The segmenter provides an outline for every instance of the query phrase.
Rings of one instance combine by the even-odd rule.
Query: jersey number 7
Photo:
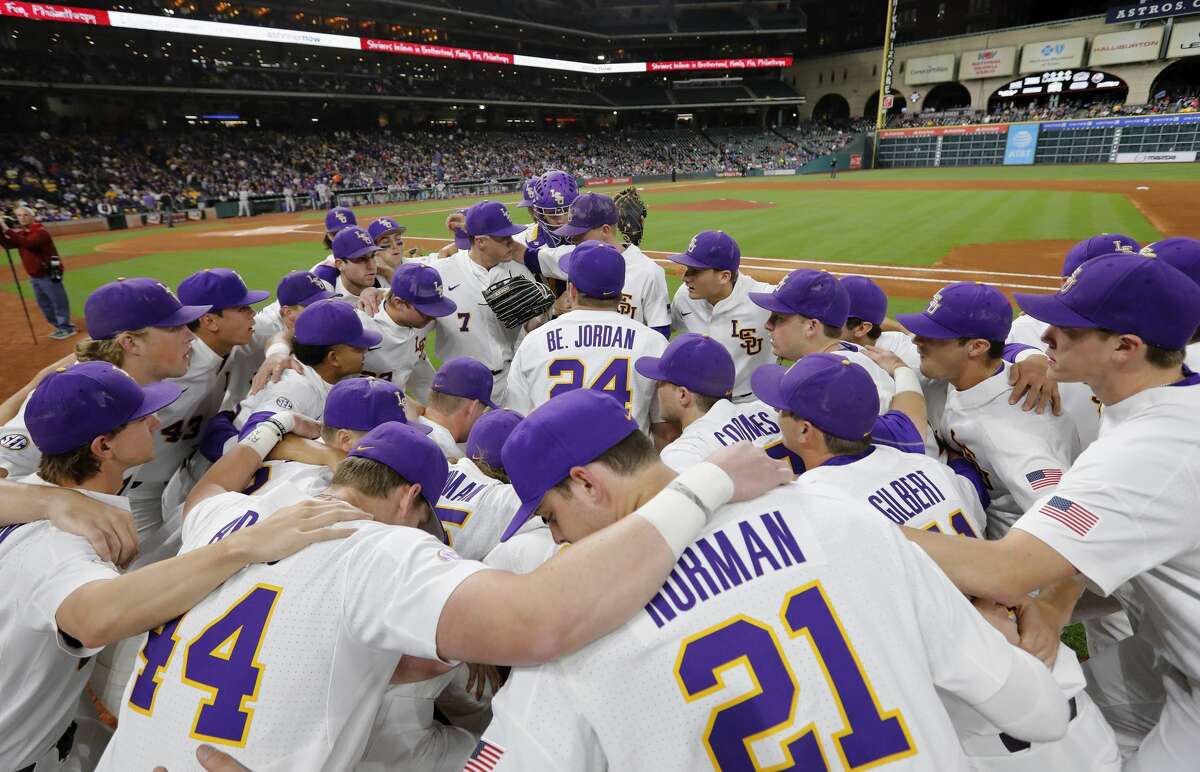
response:
[[[724,674],[735,667],[745,666],[755,690],[722,702],[712,709],[703,741],[714,769],[723,771],[768,769],[757,759],[754,744],[774,734],[787,732],[779,741],[786,761],[769,769],[830,770],[814,722],[794,731],[799,685],[775,630],[768,623],[740,614],[683,641],[674,671],[685,701],[693,702],[725,689]],[[859,769],[917,753],[898,710],[883,712],[862,666],[819,582],[813,582],[788,593],[779,615],[789,639],[805,638],[815,656],[846,726],[832,736],[844,768]]]

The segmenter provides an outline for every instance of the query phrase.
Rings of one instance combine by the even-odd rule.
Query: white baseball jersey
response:
[[[454,463],[465,456],[465,443],[458,443],[448,429],[424,415],[416,419],[422,424],[431,428],[430,439],[434,441],[450,463]]]
[[[920,373],[920,354],[910,336],[898,331],[884,331],[873,345],[881,349],[889,351],[899,356],[904,363],[916,373]]]
[[[452,465],[436,509],[437,516],[441,521],[449,543],[460,555],[467,559],[482,560],[499,542],[501,535],[520,507],[520,500],[512,486],[483,474],[472,459],[462,458]]]
[[[952,691],[972,705],[991,697],[1008,676],[1014,653],[1001,634],[987,624],[929,558],[873,510],[785,486],[753,501],[722,507],[702,536],[686,549],[666,583],[643,610],[621,628],[568,657],[532,670],[519,669],[493,702],[494,719],[477,754],[487,753],[499,770],[710,769],[827,768],[825,759],[844,759],[841,766],[858,768],[887,763],[889,769],[959,770],[967,763],[935,687]]]
[[[846,359],[863,367],[871,377],[876,387],[880,403],[879,414],[882,415],[890,409],[891,400],[895,393],[895,382],[891,375],[864,353],[858,345],[844,341],[839,341],[836,349],[830,353],[842,356]]]
[[[0,528],[0,585],[5,588],[0,597],[0,682],[5,696],[0,701],[0,769],[15,770],[37,762],[52,748],[71,722],[80,697],[94,667],[93,657],[102,649],[82,647],[76,640],[65,638],[56,624],[57,608],[75,591],[91,582],[119,577],[113,565],[101,561],[85,538],[62,532],[45,520]],[[85,496],[128,511],[128,503],[124,498],[78,489]],[[34,475],[25,482],[49,485]]]
[[[519,574],[531,573],[547,561],[567,545],[555,543],[549,528],[540,518],[533,517],[524,524],[522,528],[507,541],[499,544],[487,554],[483,562],[490,567]]]
[[[1101,405],[1088,385],[1077,382],[1058,384],[1064,413],[1070,417],[1079,435],[1081,449],[1088,447],[1096,439],[1099,429]],[[1017,343],[1030,346],[1044,353],[1048,346],[1040,339],[1050,325],[1023,313],[1014,320],[1006,343]]]
[[[314,465],[295,461],[273,460],[264,463],[257,469],[251,481],[241,493],[263,497],[270,496],[273,492],[287,487],[306,495],[315,495],[327,488],[332,477],[332,470],[324,465]]]
[[[265,360],[266,349],[275,335],[283,331],[285,327],[278,301],[274,301],[255,313],[252,339],[250,343],[242,346],[235,347],[229,367],[231,375],[227,391],[219,410],[236,410],[241,401],[247,397],[254,377]]]
[[[1108,596],[1128,581],[1137,598],[1138,634],[1156,649],[1156,670],[1166,674],[1167,700],[1162,722],[1142,746],[1137,757],[1153,761],[1142,769],[1180,769],[1192,766],[1200,737],[1200,618],[1200,532],[1196,527],[1195,507],[1200,497],[1200,460],[1195,451],[1195,439],[1200,433],[1200,376],[1192,375],[1176,385],[1146,389],[1103,409],[1099,438],[1079,456],[1051,496],[1040,497],[1013,526],[1025,530],[1058,552],[1085,576],[1091,589]],[[1153,766],[1170,757],[1174,764]]]
[[[348,769],[360,758],[389,679],[402,653],[436,660],[436,629],[444,603],[463,580],[484,566],[465,560],[421,530],[370,522],[346,523],[358,533],[346,539],[318,543],[274,564],[255,564],[234,575],[181,617],[149,634],[139,669],[130,680],[119,715],[119,727],[97,768],[109,771],[147,769],[159,764],[171,769],[194,769],[194,750],[200,742],[239,747],[238,759],[253,770]],[[211,498],[192,510],[184,522],[183,553],[199,548],[309,497],[285,486],[264,497],[230,493]]]
[[[326,398],[333,385],[325,381],[313,367],[305,366],[302,372],[286,369],[278,382],[269,383],[259,392],[246,398],[242,403],[234,420],[235,426],[240,430],[254,413],[289,411],[298,413],[319,422],[322,418]]]
[[[774,286],[757,280],[746,274],[739,274],[729,296],[714,305],[705,300],[689,298],[686,285],[681,285],[675,292],[671,307],[672,328],[677,332],[691,332],[706,335],[718,341],[729,351],[735,366],[735,383],[732,393],[735,401],[754,400],[750,382],[751,374],[761,365],[775,362],[765,324],[771,312],[753,303],[748,296],[750,292],[771,292]]]
[[[668,303],[668,291],[665,270],[646,255],[638,246],[630,244],[621,251],[625,262],[625,279],[618,311],[623,314],[652,328],[671,326],[671,316]],[[544,276],[565,281],[569,278],[560,266],[561,259],[575,249],[575,245],[564,245],[556,248],[542,247],[538,252],[538,262]]]
[[[660,356],[668,344],[665,338],[645,325],[613,311],[577,309],[551,320],[528,335],[517,350],[509,374],[508,407],[525,415],[555,395],[582,388],[609,392],[624,404],[643,431],[648,431],[650,423],[659,421],[656,391],[656,382],[639,374],[633,364],[642,356]]]
[[[7,478],[11,480],[35,473],[39,466],[42,454],[33,442],[25,423],[25,412],[31,393],[21,405],[16,415],[0,429],[0,467],[6,470]]]
[[[1200,368],[1200,343],[1193,343],[1186,346],[1185,365],[1194,372]]]
[[[940,439],[975,465],[992,497],[988,510],[987,534],[989,538],[1001,538],[1018,518],[1040,497],[1051,492],[1079,454],[1079,442],[1074,426],[1068,417],[1024,411],[1008,402],[1012,389],[1008,382],[1009,363],[1003,362],[998,372],[972,388],[961,391],[948,384],[945,408],[942,414],[931,418]]]
[[[435,320],[437,356],[442,361],[461,356],[468,356],[483,362],[495,374],[493,399],[501,404],[505,386],[505,374],[523,331],[521,326],[511,329],[505,327],[483,300],[483,290],[501,280],[517,276],[532,278],[531,272],[519,261],[503,262],[489,270],[472,261],[467,250],[461,250],[450,257],[435,261],[432,265],[441,275],[445,296],[455,301],[458,311],[454,314]]]
[[[359,296],[348,289],[345,284],[340,271],[333,289],[336,299],[352,304],[358,304]],[[387,287],[377,274],[373,286],[378,289],[386,289]]]
[[[736,404],[724,398],[715,403],[705,415],[688,425],[675,440],[662,449],[660,456],[663,463],[677,472],[681,472],[701,462],[723,447],[742,441],[748,441],[764,450],[773,458],[792,458],[785,447],[777,410],[763,402],[758,400]],[[796,468],[797,473],[804,470],[800,463]]]
[[[389,381],[406,391],[410,377],[415,370],[427,368],[426,341],[428,333],[433,327],[433,322],[419,328],[397,324],[388,314],[386,308],[381,308],[372,319],[364,321],[364,327],[378,331],[382,336],[381,344],[367,351],[364,361],[364,373]]]

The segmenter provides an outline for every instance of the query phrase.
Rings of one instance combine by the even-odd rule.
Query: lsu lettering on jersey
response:
[[[638,246],[630,244],[621,250],[625,261],[626,271],[619,312],[652,328],[667,327],[671,325],[671,316],[668,303],[668,290],[665,271],[662,266],[650,259]],[[560,260],[575,249],[574,245],[564,245],[559,247],[542,247],[538,252],[538,263],[544,276],[564,281],[569,279],[560,266]]]
[[[992,498],[988,511],[987,536],[999,539],[1019,517],[1038,499],[1054,490],[1062,476],[1079,454],[1079,440],[1069,416],[1039,415],[1008,402],[1012,389],[1007,380],[1010,364],[1005,362],[997,373],[973,387],[962,391],[948,384],[945,406],[941,416],[930,416],[941,441],[966,458],[978,468]]]
[[[770,315],[769,311],[753,303],[748,296],[750,292],[770,292],[774,286],[756,280],[745,274],[739,274],[730,295],[714,305],[705,300],[689,298],[686,285],[681,285],[675,293],[671,307],[671,325],[675,332],[692,332],[706,335],[722,343],[729,352],[735,364],[735,384],[732,392],[734,401],[745,401],[754,399],[750,383],[751,374],[761,365],[775,362],[765,324]]]
[[[802,462],[784,447],[778,412],[770,406],[758,400],[736,404],[726,399],[716,402],[705,415],[688,425],[678,438],[663,448],[660,455],[662,462],[677,472],[681,472],[703,461],[720,448],[742,441],[747,441],[765,450],[772,458],[787,458],[795,460],[794,468],[798,473],[804,470]]]
[[[498,544],[502,533],[521,505],[512,486],[483,474],[471,458],[462,458],[451,465],[448,478],[435,511],[447,535],[450,546],[464,558],[480,561]]]
[[[786,486],[757,499],[721,508],[704,534],[686,549],[659,593],[625,626],[570,656],[536,669],[519,669],[493,702],[494,721],[483,736],[497,770],[695,770],[864,768],[887,763],[889,769],[958,770],[967,763],[935,687],[951,690],[973,705],[989,698],[1008,675],[1012,653],[1007,641],[980,616],[933,562],[875,511]]]
[[[358,532],[348,539],[317,543],[277,563],[253,565],[233,576],[180,618],[150,632],[120,710],[119,727],[97,768],[110,771],[154,768],[193,769],[195,747],[204,741],[234,751],[241,762],[254,770],[350,769],[361,757],[387,683],[402,654],[436,660],[436,629],[445,602],[463,580],[484,566],[462,559],[428,534],[414,528],[360,522],[345,524]],[[308,497],[286,486],[262,497],[230,492],[207,500],[190,512],[184,524],[183,553],[208,544]]]
[[[667,344],[665,338],[645,325],[612,311],[577,309],[562,315],[537,328],[523,340],[513,360],[508,383],[508,407],[525,415],[557,394],[583,388],[609,392],[626,406],[643,431],[647,431],[650,423],[659,421],[656,394],[656,383],[636,372],[633,363],[641,356],[660,356]]]
[[[1099,430],[1101,405],[1089,386],[1083,383],[1071,382],[1058,384],[1064,413],[1070,417],[1079,435],[1081,449],[1088,447],[1096,438]],[[1006,343],[1018,343],[1030,346],[1045,353],[1048,345],[1040,339],[1050,325],[1023,313],[1014,320]]]
[[[45,520],[25,524],[0,527],[0,582],[5,589],[0,596],[0,679],[4,695],[0,702],[0,768],[18,770],[52,756],[57,766],[57,752],[52,749],[72,721],[84,687],[94,669],[94,657],[102,650],[83,647],[63,636],[56,622],[56,612],[67,597],[87,583],[119,577],[113,565],[101,561],[85,538],[62,532]],[[76,489],[87,497],[128,510],[125,498]],[[41,485],[49,485],[34,475],[25,482]]]
[[[381,333],[382,337],[380,345],[367,351],[364,360],[363,372],[393,383],[406,392],[410,377],[416,369],[429,367],[426,354],[426,338],[434,324],[430,323],[419,329],[398,324],[388,315],[386,308],[381,308],[372,320],[363,319],[364,325]]]

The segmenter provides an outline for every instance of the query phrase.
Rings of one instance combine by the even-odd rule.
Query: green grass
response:
[[[1083,625],[1078,623],[1067,626],[1063,631],[1061,638],[1063,643],[1073,650],[1081,661],[1085,660],[1089,657],[1087,648],[1086,635]]]

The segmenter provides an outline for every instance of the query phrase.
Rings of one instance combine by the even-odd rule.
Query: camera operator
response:
[[[7,248],[18,249],[24,269],[30,278],[38,305],[45,317],[56,329],[48,336],[56,341],[71,337],[78,332],[72,323],[68,297],[63,284],[63,267],[51,235],[41,224],[36,222],[33,210],[23,206],[14,210],[15,218],[5,216],[3,231],[0,235],[0,244]]]

